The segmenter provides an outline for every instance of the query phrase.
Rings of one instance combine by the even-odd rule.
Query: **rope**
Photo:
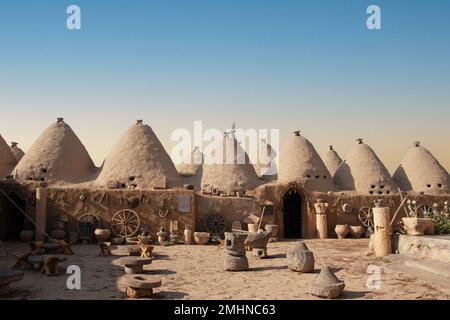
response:
[[[16,208],[33,224],[36,228],[38,230],[43,234],[50,240],[55,240],[41,228],[37,224],[22,208],[21,209],[19,205],[17,205],[1,188],[0,191]]]

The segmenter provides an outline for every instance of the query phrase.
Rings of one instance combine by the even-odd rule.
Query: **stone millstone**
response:
[[[324,266],[321,271],[318,277],[310,284],[309,293],[315,296],[331,299],[339,297],[342,293],[346,284],[343,281],[339,280],[331,270],[329,266]]]
[[[162,283],[161,279],[158,279],[151,275],[125,275],[121,277],[121,282],[122,286],[127,287],[129,287],[137,289],[151,289],[159,287],[163,284]]]
[[[248,260],[246,256],[240,256],[226,255],[224,261],[224,270],[227,271],[244,271],[249,269],[249,267]]]
[[[124,276],[120,279],[121,285],[126,288],[126,292],[128,297],[133,298],[149,298],[153,296],[153,289],[161,286],[163,282],[159,279],[154,278],[154,276],[146,275],[133,275],[129,274]]]
[[[130,274],[138,274],[143,272],[143,266],[146,265],[151,264],[152,260],[151,258],[142,257],[130,256],[128,257],[123,257],[116,260],[115,262],[120,265],[124,266],[124,269],[125,273]]]
[[[287,251],[286,255],[289,269],[294,271],[306,273],[314,271],[314,257],[313,252],[309,251],[305,243],[300,241],[295,247]]]
[[[249,233],[244,243],[245,246],[252,248],[266,248],[271,236],[272,236],[272,233],[268,231],[263,231],[265,232],[255,233]]]

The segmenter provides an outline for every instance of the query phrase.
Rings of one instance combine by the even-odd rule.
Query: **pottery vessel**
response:
[[[361,238],[361,237],[364,233],[365,232],[365,228],[362,226],[349,226],[349,230],[352,237],[355,238]]]
[[[347,225],[336,225],[335,230],[336,235],[337,233],[338,239],[344,239],[347,235],[349,232],[349,226]]]
[[[194,239],[196,244],[204,245],[208,243],[210,236],[210,234],[206,232],[195,232],[194,235]]]
[[[259,225],[257,224],[248,224],[248,231],[253,233],[257,233],[258,231]]]
[[[99,243],[103,243],[104,242],[110,237],[111,233],[112,232],[108,229],[95,229],[94,233],[96,238]]]
[[[402,218],[403,223],[406,228],[407,234],[413,236],[430,235],[434,234],[434,224],[431,218]]]
[[[22,230],[20,234],[20,239],[25,242],[29,242],[34,240],[34,238],[35,232],[32,230]]]
[[[265,226],[265,230],[269,232],[271,232],[272,235],[270,240],[271,242],[279,240],[277,238],[277,234],[279,229],[278,225],[272,224],[266,224]]]

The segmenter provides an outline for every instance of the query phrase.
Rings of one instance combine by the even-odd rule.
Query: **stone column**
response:
[[[391,247],[390,213],[389,207],[373,207],[374,219],[374,249],[376,257],[383,257],[389,255],[392,251]]]
[[[328,237],[327,230],[327,216],[326,212],[329,205],[328,203],[319,202],[314,204],[314,206],[316,213],[316,233],[318,238],[321,239],[325,239]]]
[[[36,236],[35,237],[37,241],[44,241],[45,239],[46,226],[47,206],[47,189],[44,187],[40,187],[36,189],[36,227],[35,232]]]

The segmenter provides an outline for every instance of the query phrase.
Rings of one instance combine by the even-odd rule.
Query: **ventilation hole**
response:
[[[385,192],[388,194],[390,194],[390,191],[388,190]]]
[[[308,178],[311,178],[311,176],[309,175],[305,176]]]
[[[132,189],[133,188],[137,188],[137,184],[131,184]]]
[[[318,179],[321,177],[317,175],[315,178]]]
[[[47,173],[48,172],[47,168],[43,168],[41,169],[42,173]]]
[[[121,186],[121,188],[126,188],[126,184],[122,183]]]
[[[371,187],[373,190],[376,186],[375,185],[371,185]]]
[[[369,194],[374,194],[374,192],[373,191],[369,191]]]
[[[437,186],[440,188],[444,187],[443,186],[443,185],[439,183]]]
[[[384,185],[380,185],[380,189],[384,189]]]
[[[327,178],[324,174],[323,178],[326,179]]]
[[[431,184],[427,184],[427,187],[430,188],[431,188]]]
[[[45,178],[43,177],[42,176],[39,180],[43,182],[45,182]]]
[[[33,177],[28,177],[28,179],[29,181],[33,181]]]
[[[378,195],[379,193],[380,195],[384,193],[382,191],[378,191]]]
[[[129,179],[130,181],[134,181],[135,179],[135,177],[134,176],[130,176]]]

